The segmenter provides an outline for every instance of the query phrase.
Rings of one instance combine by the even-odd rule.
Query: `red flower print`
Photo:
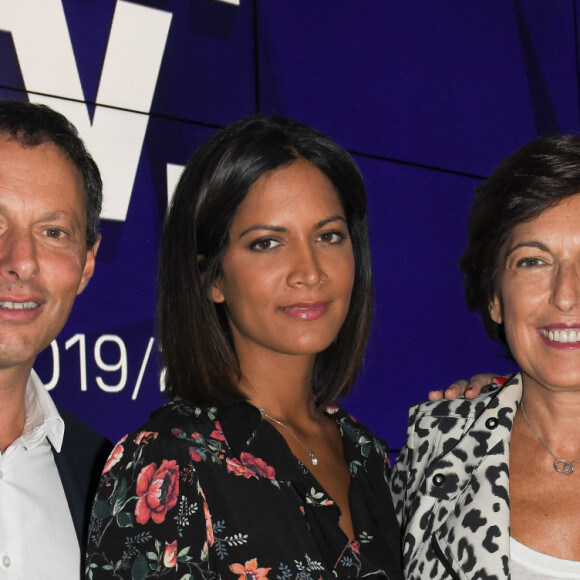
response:
[[[189,454],[192,460],[199,462],[203,460],[202,456],[192,447],[190,447],[189,450]]]
[[[242,464],[250,469],[258,475],[266,478],[271,480],[275,479],[275,471],[273,467],[267,465],[262,459],[254,457],[254,456],[246,452],[242,452],[240,456]]]
[[[253,476],[257,477],[255,473],[242,465],[238,460],[234,459],[234,460],[226,458],[227,467],[227,471],[234,474],[239,476],[242,475],[248,479]]]
[[[177,560],[177,539],[170,544],[166,543],[164,551],[163,560],[164,565],[168,568],[172,568],[176,566]]]
[[[142,431],[137,434],[137,435],[135,439],[135,443],[138,444],[142,442],[147,443],[152,439],[156,439],[158,435],[158,433],[149,431]]]
[[[201,494],[203,498],[204,517],[205,517],[207,541],[210,547],[214,544],[213,524],[210,511],[206,500],[205,495],[202,490]]]
[[[339,411],[339,407],[336,405],[330,405],[326,407],[324,411],[328,414],[333,415],[331,414],[335,414]]]
[[[173,428],[171,431],[172,435],[177,436],[175,437],[181,438],[183,435],[183,431],[177,428]]]
[[[158,469],[156,464],[152,463],[142,469],[137,479],[136,491],[139,496],[135,510],[136,521],[140,524],[146,524],[150,517],[157,525],[165,520],[166,513],[176,505],[179,491],[179,467],[175,460],[164,460]]]
[[[216,429],[211,433],[210,437],[216,439],[223,441],[225,441],[225,437],[222,431],[221,425],[219,421],[216,421],[215,424]]]
[[[257,558],[247,561],[243,566],[238,563],[230,565],[229,567],[232,572],[239,575],[237,580],[260,580],[267,579],[267,575],[271,568],[257,568]]]
[[[119,462],[123,455],[124,449],[122,444],[126,439],[127,436],[124,436],[115,447],[107,460],[103,469],[103,474],[108,473],[113,466]]]

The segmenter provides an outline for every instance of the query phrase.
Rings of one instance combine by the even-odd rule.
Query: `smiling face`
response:
[[[534,220],[517,225],[504,245],[500,259],[497,284],[497,296],[490,305],[490,314],[495,323],[504,324],[507,340],[513,356],[522,369],[525,384],[533,383],[552,389],[580,389],[580,193],[565,200],[558,205],[545,211]]]
[[[45,144],[25,148],[15,141],[0,135],[0,369],[22,365],[31,366],[37,354],[55,338],[66,321],[75,298],[85,287],[93,273],[95,256],[98,244],[89,252],[86,246],[86,211],[81,177],[76,168],[54,144]]]
[[[264,175],[254,183],[233,219],[229,234],[229,243],[222,261],[222,274],[212,287],[213,302],[225,304],[235,349],[241,364],[248,357],[260,357],[264,352],[308,356],[312,358],[331,344],[343,324],[349,308],[355,269],[353,250],[341,202],[330,181],[310,162],[299,160],[288,166]]]

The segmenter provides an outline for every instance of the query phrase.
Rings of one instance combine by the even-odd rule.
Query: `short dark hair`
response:
[[[21,101],[0,100],[0,135],[4,135],[15,141],[24,147],[32,147],[48,143],[57,146],[71,161],[81,174],[84,186],[84,192],[87,215],[87,225],[86,242],[89,249],[93,247],[98,239],[99,218],[102,206],[102,182],[99,170],[95,162],[87,150],[75,127],[66,117],[47,106]]]
[[[362,178],[356,164],[345,150],[317,131],[292,120],[273,117],[250,117],[220,130],[204,143],[188,162],[176,188],[165,224],[161,246],[157,317],[162,360],[165,368],[166,389],[171,394],[179,394],[197,403],[216,403],[227,399],[244,397],[237,385],[241,373],[231,339],[225,308],[211,300],[211,287],[221,272],[221,262],[227,247],[229,231],[234,215],[253,184],[265,173],[290,165],[297,160],[307,160],[316,166],[333,184],[344,209],[355,258],[355,276],[349,311],[336,340],[316,357],[312,386],[319,406],[332,402],[349,391],[360,368],[369,331],[373,296],[370,256],[366,217],[366,194]]]
[[[499,261],[503,247],[511,233],[517,225],[532,220],[548,209],[555,206],[568,197],[580,192],[580,137],[569,135],[556,135],[539,138],[524,146],[502,161],[489,177],[478,187],[468,220],[468,246],[459,263],[464,276],[465,297],[469,309],[480,312],[488,335],[508,348],[503,324],[497,324],[490,318],[489,305],[496,295]]]

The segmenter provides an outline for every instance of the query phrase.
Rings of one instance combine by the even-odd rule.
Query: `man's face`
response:
[[[31,366],[35,358],[58,334],[67,320],[76,295],[83,291],[93,272],[98,244],[89,251],[86,246],[86,210],[81,176],[77,169],[59,148],[50,143],[27,148],[0,134],[0,369],[24,365]]]

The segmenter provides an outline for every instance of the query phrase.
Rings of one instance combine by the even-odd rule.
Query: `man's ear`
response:
[[[489,313],[492,320],[497,324],[503,324],[503,311],[500,297],[496,294],[493,300],[489,303],[488,308]]]
[[[101,240],[101,236],[99,233],[97,240],[91,249],[88,249],[85,263],[82,274],[81,279],[79,286],[77,290],[77,295],[81,294],[88,284],[94,272],[96,256]]]

